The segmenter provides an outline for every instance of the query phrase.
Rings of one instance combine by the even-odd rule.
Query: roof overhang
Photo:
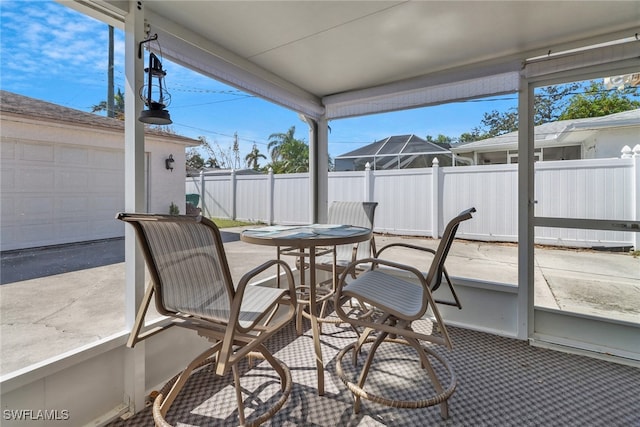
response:
[[[640,2],[620,1],[560,2],[521,1],[517,2],[478,1],[289,1],[154,1],[74,0],[62,2],[113,25],[121,25],[130,7],[142,6],[150,34],[157,33],[165,57],[201,73],[311,117],[333,119],[437,104],[517,91],[520,75],[533,79],[585,66],[596,68],[614,63],[620,68],[638,69],[638,40],[620,47],[604,46],[595,51],[556,56],[558,52],[634,37],[640,21]]]

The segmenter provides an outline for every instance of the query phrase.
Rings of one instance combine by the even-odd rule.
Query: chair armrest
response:
[[[416,268],[409,265],[398,263],[396,262],[378,258],[364,258],[366,259],[357,260],[349,264],[341,274],[336,289],[336,302],[338,302],[345,282],[346,276],[352,274],[359,264],[370,263],[372,264],[372,270],[375,266],[382,265],[409,272],[415,275],[424,288],[430,293],[424,276],[422,272]]]
[[[387,245],[386,245],[379,250],[376,254],[376,258],[379,258],[381,253],[386,250],[392,248],[397,248],[415,250],[428,253],[432,255],[436,255],[436,250],[426,247],[405,243],[392,243]],[[430,266],[430,258],[425,258],[425,264],[424,266],[428,269]],[[427,270],[422,273],[424,275]]]
[[[240,280],[233,299],[231,303],[231,308],[227,330],[224,338],[230,342],[234,330],[247,331],[239,326],[238,321],[246,287],[249,285],[251,279],[260,273],[276,265],[283,267],[287,277],[288,287],[288,294],[290,301],[290,306],[293,307],[292,314],[297,306],[297,299],[295,289],[295,284],[292,271],[288,264],[281,260],[271,260],[264,263],[244,274]]]
[[[386,245],[376,252],[375,256],[376,256],[377,259],[383,251],[392,247],[400,247],[409,249],[413,249],[428,252],[434,254],[437,252],[433,249],[421,246],[403,243],[392,243],[387,245]]]
[[[251,279],[271,267],[278,265],[284,269],[288,285],[290,297],[292,299],[294,306],[296,303],[296,299],[295,284],[292,271],[289,265],[282,260],[270,260],[256,267],[243,275],[238,284],[236,291],[236,298],[240,293],[240,298],[244,294],[244,290],[249,283]]]

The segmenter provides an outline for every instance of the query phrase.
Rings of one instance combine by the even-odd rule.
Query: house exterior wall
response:
[[[121,130],[39,121],[4,113],[1,118],[1,149],[0,166],[2,173],[0,185],[1,203],[1,236],[0,247],[2,251],[118,237],[124,236],[124,225],[115,219],[116,213],[124,209],[124,136]],[[170,204],[173,200],[180,208],[181,212],[185,212],[184,179],[184,144],[167,142],[157,137],[147,138],[148,180],[148,211],[168,213]],[[164,168],[164,159],[171,153],[175,160],[173,173]]]
[[[186,213],[186,201],[183,183],[185,174],[185,166],[186,158],[184,145],[165,141],[159,138],[147,136],[145,151],[147,156],[148,168],[147,176],[148,180],[147,189],[148,212],[153,213],[160,213],[164,214],[169,213],[169,209],[172,202],[178,206],[181,214]],[[171,155],[174,160],[173,167],[173,171],[166,169],[165,160]]]
[[[536,141],[535,150],[537,160],[542,152],[542,161],[619,158],[622,148],[626,145],[633,147],[640,142],[640,131],[637,125],[627,127],[612,127],[598,130],[581,140],[571,137],[571,142],[559,143],[552,145],[544,145],[544,140]],[[517,163],[514,160],[517,155],[517,142],[504,144],[494,150],[490,145],[471,151],[464,151],[464,146],[458,147],[453,150],[457,155],[472,159],[479,165]],[[546,150],[549,155],[543,155]],[[577,131],[576,135],[581,134]]]
[[[583,158],[590,159],[596,159],[615,158],[620,157],[622,148],[626,145],[633,147],[640,142],[640,131],[638,127],[623,127],[610,129],[596,133],[595,135],[583,142]]]

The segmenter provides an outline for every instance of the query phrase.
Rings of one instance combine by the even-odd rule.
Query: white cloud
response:
[[[44,77],[66,81],[77,81],[85,76],[81,74],[96,72],[98,80],[101,74],[106,75],[108,48],[108,25],[78,13],[64,6],[51,2],[43,2],[3,1],[1,10],[2,28],[1,46],[2,52],[1,64],[4,82],[22,81],[29,77],[37,84]],[[116,56],[116,67],[122,67],[123,48],[122,35],[117,33]]]

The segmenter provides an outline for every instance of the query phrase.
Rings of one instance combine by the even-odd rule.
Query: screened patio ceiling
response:
[[[310,116],[330,119],[432,104],[517,90],[519,72],[527,59],[538,57],[551,58],[560,52],[637,36],[640,13],[640,3],[633,1],[548,2],[535,1],[504,2],[500,1],[193,1],[154,1],[78,0],[64,3],[122,28],[129,10],[143,13],[146,33],[158,35],[163,56],[195,70]],[[484,77],[481,83],[471,81]]]

